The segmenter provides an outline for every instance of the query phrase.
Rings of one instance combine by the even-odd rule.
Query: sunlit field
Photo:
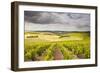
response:
[[[61,31],[63,32],[58,31],[57,33],[57,31],[51,32],[47,31],[49,32],[40,31],[42,32],[37,31],[39,32],[25,32],[25,36],[24,41],[25,39],[24,48],[25,46],[24,53],[24,61],[43,61],[58,60],[67,60],[82,59],[86,59],[90,58],[90,32],[65,32]]]

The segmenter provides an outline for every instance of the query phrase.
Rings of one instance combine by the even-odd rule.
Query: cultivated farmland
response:
[[[57,31],[51,31],[53,32],[47,31],[48,32],[42,31],[38,31],[34,32],[25,32],[24,36],[25,35],[24,41],[25,39],[24,48],[25,46],[24,53],[24,60],[27,61],[43,61],[58,60],[67,60],[82,59],[86,59],[90,58],[90,32],[73,32]]]

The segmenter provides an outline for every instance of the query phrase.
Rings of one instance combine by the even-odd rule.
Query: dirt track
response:
[[[59,50],[61,49],[56,48],[54,51],[54,60],[63,60],[63,55],[61,51]]]

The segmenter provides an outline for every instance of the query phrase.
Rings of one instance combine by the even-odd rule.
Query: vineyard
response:
[[[58,32],[54,33],[50,32],[51,33],[47,32],[39,32],[35,33],[37,32],[27,33],[29,32],[25,33],[25,44],[24,48],[25,46],[24,53],[24,60],[27,61],[43,61],[58,60],[65,60],[80,59],[86,59],[90,58],[90,37],[89,33],[85,32],[80,33],[74,32],[76,33],[56,33]]]

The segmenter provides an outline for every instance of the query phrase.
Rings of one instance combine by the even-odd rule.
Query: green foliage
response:
[[[55,44],[50,44],[52,45],[48,48],[47,49],[45,53],[44,52],[43,60],[53,60],[54,57],[53,56],[54,48]]]
[[[65,34],[60,34],[61,37],[58,39],[62,38],[61,39],[64,37],[68,37],[66,38],[70,37],[69,38],[74,36],[75,37],[81,37],[84,39],[80,40],[75,40],[59,41],[52,41],[54,42],[48,41],[50,42],[46,41],[35,41],[33,40],[37,38],[31,39],[25,39],[25,43],[24,46],[25,44],[24,55],[24,59],[25,61],[29,61],[33,60],[34,61],[38,61],[39,59],[42,60],[46,61],[53,60],[54,60],[54,49],[56,48],[60,49],[61,53],[62,52],[64,59],[64,60],[79,59],[83,58],[84,59],[90,58],[90,39],[89,34],[85,33],[75,33],[77,34],[73,33],[69,33]],[[41,33],[34,33],[38,35],[39,34]],[[28,32],[27,34],[29,34]],[[31,34],[33,34],[32,32]]]
[[[65,48],[69,48],[67,49],[71,51],[76,55],[84,55],[84,58],[90,58],[90,49],[89,45],[90,45],[88,41],[87,42],[82,40],[83,41],[70,41],[65,43],[64,46]]]
[[[66,48],[62,45],[64,44],[58,44],[61,51],[63,55],[65,60],[73,59],[77,58],[76,57],[73,52],[68,50],[68,48]]]

